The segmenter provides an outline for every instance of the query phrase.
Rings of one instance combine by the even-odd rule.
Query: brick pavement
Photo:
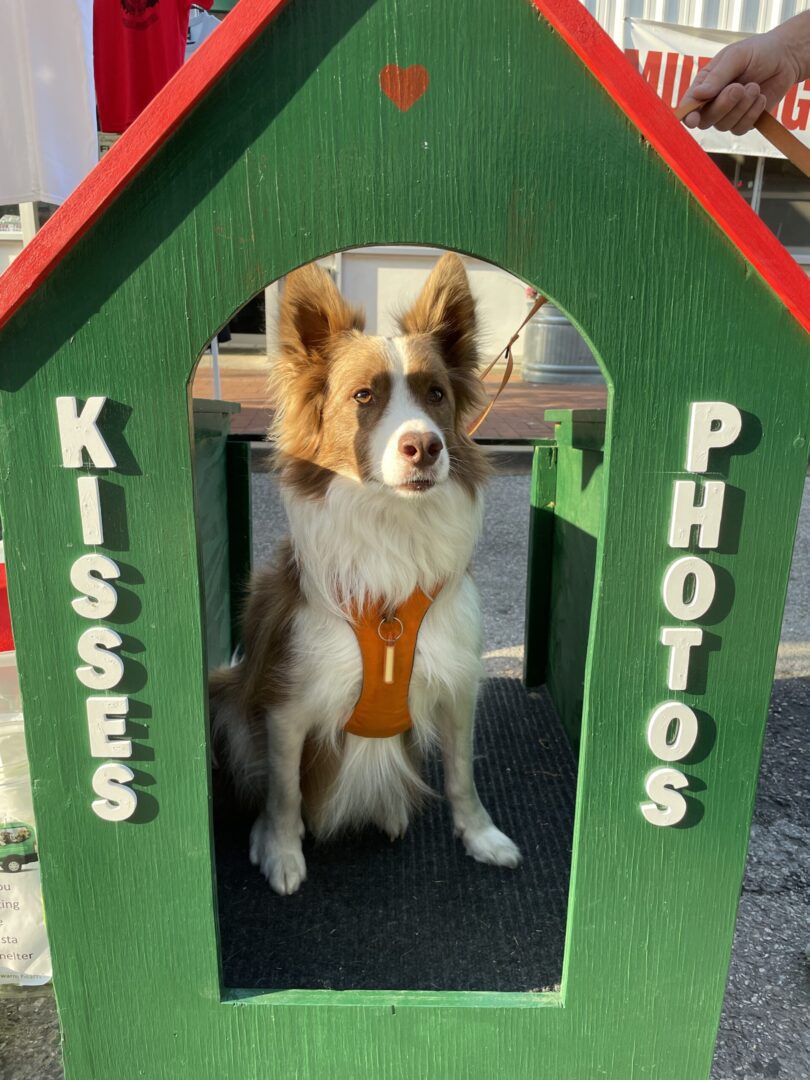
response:
[[[476,434],[477,439],[518,442],[529,439],[550,437],[553,427],[542,420],[546,408],[591,408],[604,406],[606,399],[605,386],[545,385],[523,383],[516,371],[492,412]],[[260,437],[266,430],[273,410],[265,391],[266,363],[263,357],[230,356],[226,354],[221,363],[221,378],[222,398],[241,403],[241,412],[232,418],[231,431],[236,434]],[[193,383],[193,396],[206,398],[213,397],[210,357],[203,357]],[[500,381],[500,373],[493,373],[486,380],[487,386],[493,393]]]

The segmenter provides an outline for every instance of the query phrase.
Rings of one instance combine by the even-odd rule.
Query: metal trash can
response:
[[[604,382],[600,369],[588,346],[576,329],[557,307],[547,301],[530,321],[524,332],[524,347],[522,365],[522,379],[531,383],[570,384],[599,384]]]

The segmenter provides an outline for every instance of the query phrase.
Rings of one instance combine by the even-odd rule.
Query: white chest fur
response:
[[[292,667],[306,713],[306,725],[325,738],[334,739],[345,724],[359,696],[362,682],[362,662],[357,639],[341,610],[341,596],[360,604],[366,597],[383,598],[396,607],[419,586],[429,592],[441,582],[443,587],[425,617],[418,639],[408,704],[418,739],[426,743],[434,738],[434,713],[443,697],[454,697],[462,687],[476,684],[480,676],[481,631],[477,589],[467,571],[481,522],[481,504],[452,481],[426,497],[406,498],[339,479],[332,484],[324,504],[285,492],[285,501],[301,572],[305,602],[294,619]]]
[[[403,602],[418,586],[429,591],[440,582],[448,584],[461,578],[467,570],[481,526],[482,499],[472,497],[458,484],[450,480],[428,494],[404,497],[382,487],[339,478],[333,481],[323,501],[310,500],[288,489],[283,492],[293,541],[302,573],[302,585],[308,600],[314,603],[331,603],[339,611],[341,597],[359,603],[368,597],[383,598],[395,604]]]

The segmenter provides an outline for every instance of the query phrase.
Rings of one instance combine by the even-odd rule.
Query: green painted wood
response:
[[[551,588],[557,451],[553,440],[546,440],[544,444],[536,445],[533,453],[529,527],[524,639],[524,683],[529,687],[540,687],[546,680],[551,610]]]
[[[696,1080],[707,1077],[724,988],[792,547],[806,469],[810,383],[807,342],[799,326],[564,45],[524,0],[465,0],[453,5],[427,0],[292,0],[0,334],[0,452],[3,519],[57,994],[68,1080],[298,1077],[580,1080]],[[209,750],[189,431],[188,381],[202,347],[246,299],[299,263],[346,246],[396,243],[434,244],[469,252],[507,268],[549,296],[585,335],[610,380],[609,418],[581,737],[572,888],[561,995],[425,995],[378,992],[235,995],[220,985],[211,847]],[[714,463],[732,496],[723,544],[707,557],[723,580],[724,601],[710,626],[702,680],[681,695],[716,733],[710,751],[687,768],[700,818],[687,828],[655,829],[639,813],[645,777],[655,763],[644,739],[649,712],[665,697],[666,652],[658,643],[673,478],[682,476],[690,401],[730,400],[746,414],[743,439]],[[71,607],[70,566],[82,550],[75,473],[60,466],[54,397],[109,395],[102,423],[120,466],[105,476],[109,552],[125,571],[126,605],[108,622],[124,631],[140,807],[136,819],[114,825],[93,815],[84,690],[73,674],[82,622]],[[431,76],[424,98],[403,114],[378,92],[378,71],[387,63],[423,64]]]
[[[229,438],[226,445],[227,507],[229,550],[229,576],[231,631],[231,645],[234,649],[239,641],[241,613],[252,563],[251,474],[251,447],[249,442]]]
[[[605,435],[605,410],[560,410],[546,410],[545,419],[556,423],[557,449],[557,476],[551,574],[547,684],[564,728],[573,747],[579,747],[585,685],[585,673],[595,578],[597,542],[603,518],[603,451]]]
[[[231,566],[234,557],[231,552],[230,528],[231,522],[230,506],[231,490],[227,445],[231,415],[241,410],[238,403],[207,399],[195,399],[193,403],[194,449],[194,479],[198,544],[200,556],[205,612],[206,659],[208,667],[213,668],[229,662],[233,648],[231,628],[234,618],[231,602]],[[238,536],[235,542],[241,551],[242,537]]]

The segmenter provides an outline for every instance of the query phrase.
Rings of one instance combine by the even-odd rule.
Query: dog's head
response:
[[[483,456],[466,433],[466,426],[482,400],[475,335],[475,306],[460,257],[449,252],[439,260],[415,303],[399,320],[401,336],[386,338],[363,334],[363,314],[344,301],[328,274],[311,264],[287,276],[281,304],[279,327],[280,352],[271,374],[271,395],[277,409],[273,435],[285,480],[312,496],[322,496],[335,476],[346,477],[405,498],[424,498],[452,478],[474,491],[486,476]]]

